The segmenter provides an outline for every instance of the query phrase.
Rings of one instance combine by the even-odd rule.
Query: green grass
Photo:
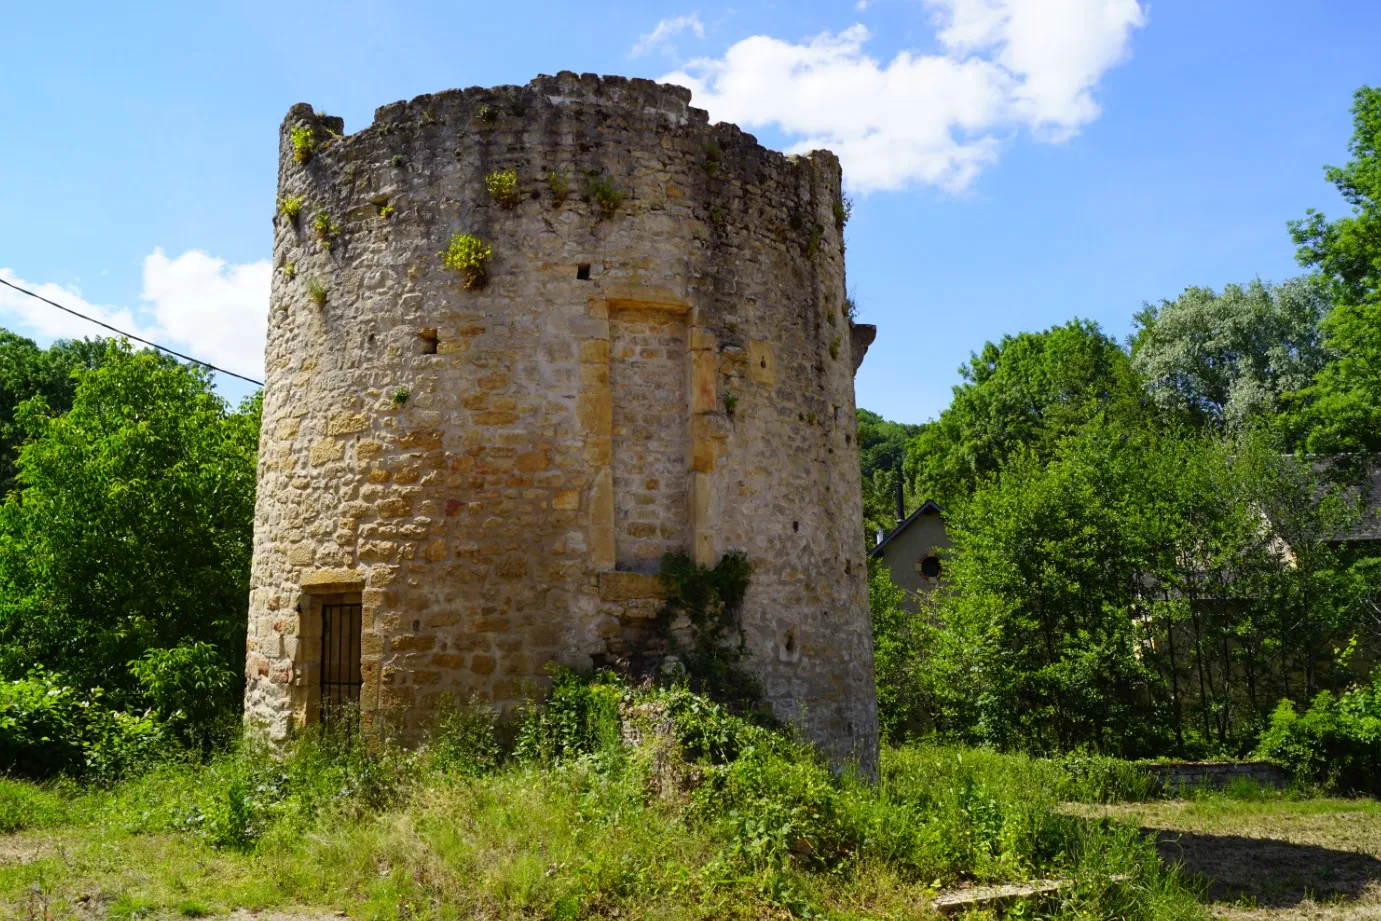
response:
[[[6,781],[0,788],[0,813],[9,859],[0,863],[0,898],[18,915],[36,890],[48,893],[54,906],[71,906],[84,895],[116,918],[217,916],[235,908],[346,912],[357,918],[595,918],[925,917],[935,890],[968,882],[1066,876],[1077,882],[1049,912],[1061,917],[1121,917],[1132,921],[1200,918],[1193,894],[1130,827],[1057,810],[1071,782],[1068,771],[1029,759],[932,745],[885,750],[879,783],[833,775],[808,746],[782,731],[750,725],[683,691],[633,691],[617,683],[558,682],[551,704],[518,727],[516,751],[501,752],[487,714],[478,706],[451,709],[429,747],[407,752],[381,739],[307,733],[280,756],[248,744],[203,763],[166,763],[108,789]],[[645,742],[631,748],[618,740],[622,723],[640,726]],[[654,730],[670,718],[671,735]]]

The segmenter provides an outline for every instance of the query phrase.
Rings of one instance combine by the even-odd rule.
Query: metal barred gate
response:
[[[342,712],[354,712],[358,710],[362,683],[360,649],[362,626],[362,606],[359,602],[343,604],[327,604],[322,606],[322,637],[320,699],[320,714],[322,722],[327,722]]]

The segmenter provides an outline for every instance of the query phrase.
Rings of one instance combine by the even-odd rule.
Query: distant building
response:
[[[893,583],[907,592],[907,607],[917,609],[920,595],[932,591],[942,583],[945,556],[951,545],[946,529],[943,510],[935,502],[928,500],[908,516],[899,519],[897,527],[884,537],[879,531],[879,541],[869,552],[870,559],[880,559],[889,571]],[[898,512],[903,512],[899,497]]]

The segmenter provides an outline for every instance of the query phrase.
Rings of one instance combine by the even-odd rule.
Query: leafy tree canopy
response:
[[[1311,208],[1304,219],[1289,224],[1301,265],[1314,267],[1321,282],[1327,285],[1335,307],[1323,324],[1326,344],[1336,356],[1322,370],[1308,394],[1309,449],[1315,451],[1381,450],[1381,88],[1363,87],[1356,92],[1353,106],[1354,132],[1348,147],[1351,158],[1343,167],[1327,167],[1326,176],[1352,207],[1352,215],[1331,220]]]
[[[948,505],[972,491],[979,482],[992,476],[1014,453],[1026,449],[1047,457],[1059,440],[1092,418],[1129,419],[1144,417],[1148,404],[1127,353],[1092,321],[1074,320],[1041,332],[1006,336],[997,344],[989,342],[959,370],[965,381],[955,387],[951,406],[909,443],[905,471],[917,495]]]
[[[865,539],[879,531],[888,532],[896,525],[895,488],[901,473],[906,456],[908,442],[923,430],[924,426],[893,422],[865,409],[859,409],[857,413],[858,423],[858,439],[862,477]],[[909,495],[905,500],[908,511],[915,506]]]
[[[0,497],[15,488],[16,457],[27,433],[16,419],[14,409],[21,403],[35,397],[42,397],[50,412],[61,413],[70,409],[76,386],[74,371],[98,367],[104,360],[108,347],[106,340],[59,340],[47,349],[39,348],[33,341],[6,330],[0,330]]]
[[[1208,288],[1189,287],[1177,299],[1146,306],[1134,318],[1137,329],[1131,341],[1133,367],[1143,378],[1156,406],[1193,423],[1234,430],[1280,409],[1282,395],[1308,386],[1327,358],[1318,326],[1329,308],[1325,286],[1311,279],[1295,279],[1275,286],[1257,280],[1245,286],[1230,284],[1219,294]]]
[[[905,459],[907,442],[921,431],[923,426],[889,421],[876,413],[860,408],[857,412],[858,441],[861,467],[864,478],[869,479],[876,470],[900,470]]]
[[[228,668],[242,656],[251,546],[259,404],[257,396],[234,412],[212,391],[208,373],[112,342],[99,366],[76,372],[70,412],[57,416],[41,394],[21,405],[15,416],[29,437],[17,456],[19,489],[0,506],[0,676],[19,677],[37,663],[66,674],[78,687],[101,687],[127,698],[138,686],[129,664],[150,652],[205,642],[213,645]],[[160,660],[141,669],[172,686]],[[205,654],[183,656],[204,670]]]

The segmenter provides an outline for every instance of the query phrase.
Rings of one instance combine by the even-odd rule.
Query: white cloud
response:
[[[145,260],[142,298],[150,303],[157,323],[167,337],[186,346],[189,354],[206,361],[255,378],[262,377],[272,265],[268,259],[235,266],[195,249],[170,260],[157,248]]]
[[[144,260],[142,304],[139,310],[94,304],[86,300],[78,287],[25,281],[10,269],[0,267],[0,277],[72,309],[124,331],[256,379],[262,378],[271,269],[268,259],[236,266],[194,249],[170,259],[158,248]],[[43,340],[115,335],[107,330],[8,288],[0,285],[0,324]]]
[[[1132,31],[1145,23],[1145,11],[1136,0],[922,0],[930,9],[944,55],[901,52],[885,65],[863,52],[871,33],[861,24],[797,44],[765,36],[753,36],[732,45],[721,59],[702,58],[661,80],[688,86],[713,117],[749,127],[775,126],[792,138],[791,153],[826,147],[840,155],[850,187],[863,191],[893,189],[921,181],[958,192],[969,187],[983,167],[997,159],[1003,134],[1024,126],[1042,141],[1066,140],[1100,113],[1092,94],[1103,74],[1128,55]]]
[[[861,12],[866,11],[870,5],[869,0],[856,0],[854,7],[855,11]]]
[[[656,49],[667,51],[675,51],[671,41],[689,28],[697,38],[705,38],[705,27],[697,12],[661,20],[652,31],[641,36],[630,51],[630,55],[635,57]]]

